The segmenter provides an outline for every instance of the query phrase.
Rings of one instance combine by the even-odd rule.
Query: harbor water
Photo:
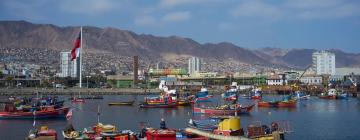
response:
[[[296,108],[259,108],[255,106],[252,112],[247,115],[240,115],[242,127],[246,129],[247,125],[255,123],[268,124],[274,121],[279,121],[288,122],[289,126],[291,132],[285,135],[285,139],[296,140],[304,139],[309,140],[323,140],[360,139],[359,127],[360,121],[360,101],[356,98],[350,98],[346,100],[326,100],[312,97],[308,100],[299,100]],[[167,127],[172,128],[185,128],[190,118],[200,119],[207,117],[196,114],[192,114],[192,107],[179,107],[172,109],[158,109],[160,108],[147,109],[139,108],[137,104],[144,99],[145,95],[105,95],[103,100],[86,100],[86,103],[80,104],[73,104],[67,100],[65,106],[72,106],[73,110],[73,116],[70,121],[77,130],[92,126],[98,122],[98,106],[100,109],[100,114],[99,118],[101,123],[106,124],[113,124],[120,130],[129,129],[135,131],[139,131],[140,127],[140,122],[147,122],[150,126],[159,128],[160,118],[165,118]],[[0,140],[22,140],[27,136],[28,132],[33,126],[33,120],[0,120]],[[48,119],[36,120],[36,126],[46,125],[57,130],[59,140],[63,138],[60,131],[70,122],[63,118],[57,119]],[[109,102],[133,100],[134,98],[137,102],[132,106],[108,106]],[[256,104],[256,100],[240,99],[239,102],[244,105],[249,104]],[[207,105],[217,105],[223,103],[219,96],[215,96],[215,102],[211,103],[207,103]],[[265,96],[264,100],[274,100],[282,96]],[[59,97],[68,100],[69,96],[61,96]],[[0,96],[3,99],[8,97]]]

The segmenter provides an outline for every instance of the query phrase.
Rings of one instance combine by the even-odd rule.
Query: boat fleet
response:
[[[180,130],[165,127],[165,121],[161,119],[160,129],[147,126],[140,131],[136,133],[130,130],[119,130],[116,126],[109,124],[105,125],[99,122],[90,127],[79,130],[75,130],[70,122],[61,133],[64,138],[70,140],[80,140],[84,139],[89,140],[112,139],[117,140],[156,139],[160,140],[179,139],[268,139],[284,139],[286,133],[291,132],[290,129],[285,127],[279,123],[275,122],[269,125],[251,124],[244,128],[241,127],[239,116],[243,114],[249,114],[255,106],[269,108],[295,108],[298,100],[305,100],[310,99],[310,96],[301,91],[297,91],[290,95],[283,96],[282,100],[264,100],[262,93],[261,88],[254,88],[246,95],[240,95],[237,83],[233,82],[225,92],[220,96],[224,103],[223,105],[211,106],[205,103],[214,101],[213,95],[209,95],[208,89],[204,87],[198,92],[193,95],[179,95],[175,89],[169,90],[163,81],[158,85],[162,92],[156,96],[146,96],[143,101],[138,104],[138,108],[173,108],[181,106],[191,106],[194,115],[199,114],[208,116],[208,119],[199,120],[189,119],[188,128]],[[0,113],[0,119],[28,119],[61,118],[65,118],[72,114],[72,110],[64,105],[65,100],[61,100],[55,96],[43,97],[26,98],[10,97],[7,102],[2,102],[5,108]],[[25,139],[34,140],[45,139],[50,140],[57,139],[57,132],[53,129],[51,129],[46,126],[42,126],[37,129],[30,130],[29,134]],[[348,95],[340,92],[334,89],[330,89],[318,97],[321,99],[347,99]],[[70,98],[71,104],[81,103],[85,103],[85,100],[103,99],[103,96],[90,96],[81,98],[80,96]],[[109,102],[108,106],[132,106],[137,101],[132,100],[126,101]],[[238,103],[238,98],[245,98],[250,100],[254,100],[252,104],[242,104]]]

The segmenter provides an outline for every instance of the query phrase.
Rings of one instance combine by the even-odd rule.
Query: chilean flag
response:
[[[71,59],[72,61],[78,57],[79,57],[80,53],[81,45],[81,32],[80,32],[77,38],[74,43],[74,47],[71,51]]]

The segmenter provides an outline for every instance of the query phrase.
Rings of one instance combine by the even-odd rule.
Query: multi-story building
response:
[[[71,52],[60,52],[60,64],[61,72],[59,76],[60,77],[79,77],[80,68],[79,59],[77,59],[73,61],[71,61]]]
[[[195,73],[196,72],[202,71],[201,70],[201,60],[199,58],[195,57],[191,57],[190,59],[189,57],[188,64],[188,73],[191,75]]]
[[[319,52],[314,52],[312,56],[313,64],[313,68],[317,75],[327,74],[331,75],[335,75],[335,54],[327,51],[317,51]]]

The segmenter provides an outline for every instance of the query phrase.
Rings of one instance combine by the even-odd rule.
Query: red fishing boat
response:
[[[327,93],[323,93],[318,97],[321,99],[336,99],[336,96],[338,93],[336,89],[329,89]]]
[[[54,106],[42,106],[39,111],[33,111],[35,112],[29,111],[25,112],[16,110],[16,108],[12,105],[5,105],[5,110],[2,112],[0,112],[0,119],[33,119],[34,117],[37,118],[48,118],[61,117],[65,117],[68,111],[69,111],[69,107],[63,107],[55,109]]]
[[[294,100],[290,100],[288,101],[259,101],[258,103],[258,107],[296,107],[296,101]]]
[[[146,139],[153,140],[151,139],[156,140],[176,140],[176,132],[175,130],[167,129],[158,129],[148,128],[146,132]]]
[[[231,105],[225,105],[217,107],[209,108],[211,107],[193,107],[193,112],[196,113],[208,114],[219,115],[234,115],[235,113],[240,114],[249,113],[252,109],[254,105],[243,106],[239,104],[235,104]]]
[[[142,103],[138,106],[140,106],[140,108],[172,108],[177,107],[177,104],[176,103],[162,104],[154,104]]]

